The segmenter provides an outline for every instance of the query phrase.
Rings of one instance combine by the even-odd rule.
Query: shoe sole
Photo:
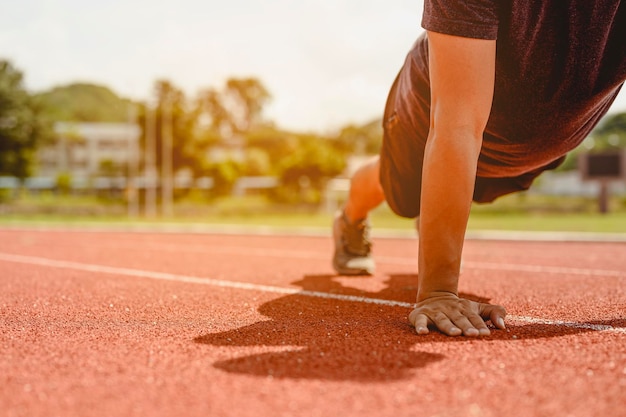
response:
[[[333,267],[338,274],[338,275],[355,276],[369,276],[373,275],[374,271],[369,269],[363,268],[350,268],[340,267],[334,259],[333,262]]]

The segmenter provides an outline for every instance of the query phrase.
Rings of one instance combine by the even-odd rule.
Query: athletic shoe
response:
[[[366,219],[361,220],[351,223],[347,218],[342,210],[336,214],[333,226],[333,233],[335,249],[333,260],[333,268],[341,275],[370,275],[374,273],[375,268],[375,264],[371,254],[371,243],[369,240],[369,225]]]

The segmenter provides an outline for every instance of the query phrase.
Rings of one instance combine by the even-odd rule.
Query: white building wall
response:
[[[56,143],[42,148],[39,152],[39,167],[38,176],[47,177],[55,177],[62,173],[67,173],[74,178],[81,179],[98,176],[101,162],[105,160],[110,160],[120,167],[125,167],[132,158],[138,158],[139,144],[141,129],[136,124],[122,123],[57,123],[54,127],[57,138]]]
[[[581,175],[578,171],[554,172],[549,171],[542,174],[535,182],[529,191],[533,193],[551,195],[576,196],[596,197],[600,191],[600,183],[596,181],[583,181]],[[626,195],[626,182],[620,181],[612,181],[609,185],[610,192],[615,195]]]

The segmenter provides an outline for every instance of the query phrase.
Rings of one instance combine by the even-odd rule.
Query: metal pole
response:
[[[172,169],[173,121],[173,114],[172,110],[173,104],[169,96],[166,96],[163,103],[162,120],[163,120],[162,147],[162,217],[171,217],[173,214],[173,174]]]
[[[134,105],[129,104],[128,109],[128,162],[127,184],[128,212],[128,217],[137,217],[139,213],[139,205],[137,183],[137,174],[139,169],[138,164],[138,138],[136,134],[135,111]]]
[[[154,218],[157,216],[156,201],[157,200],[156,189],[157,182],[155,156],[156,156],[156,111],[151,109],[150,103],[146,103],[145,118],[145,161],[144,174],[146,182],[145,185],[145,213],[147,218]]]
[[[608,181],[604,180],[600,180],[599,204],[599,212],[602,214],[607,214],[609,211],[609,188]]]

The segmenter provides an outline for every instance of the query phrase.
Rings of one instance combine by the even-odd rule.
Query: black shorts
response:
[[[429,126],[430,91],[424,62],[420,57],[419,45],[407,58],[404,66],[392,86],[387,102],[383,119],[383,142],[380,154],[380,181],[388,204],[395,213],[403,217],[412,218],[419,216],[424,153]],[[503,195],[528,189],[536,177],[546,170],[557,168],[564,160],[564,156],[549,164],[515,177],[497,178],[476,177],[473,198],[475,202],[484,203],[491,202]]]

